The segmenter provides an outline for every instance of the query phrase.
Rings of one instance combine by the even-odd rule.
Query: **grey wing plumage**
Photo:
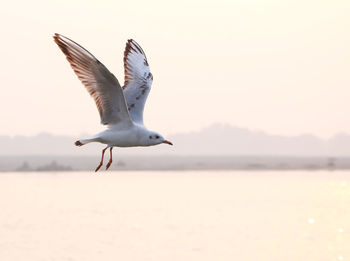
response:
[[[146,100],[150,91],[153,79],[145,53],[137,42],[131,39],[127,41],[127,42],[124,54],[124,64],[125,80],[123,88],[129,112],[131,117],[134,122],[138,123],[143,124],[143,112]]]
[[[58,34],[54,34],[54,40],[65,55],[75,73],[86,88],[95,101],[99,112],[102,124],[109,125],[122,123],[128,125],[132,124],[126,103],[123,91],[118,81],[112,73],[88,51],[78,44],[68,38]]]

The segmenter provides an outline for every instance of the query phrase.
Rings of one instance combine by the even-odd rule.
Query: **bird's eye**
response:
[[[154,138],[158,139],[160,137],[158,135]]]
[[[150,134],[149,138],[152,139],[152,136]]]

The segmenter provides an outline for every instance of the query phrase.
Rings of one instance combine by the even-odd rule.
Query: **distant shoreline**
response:
[[[188,170],[286,170],[350,170],[350,157],[322,157],[264,156],[166,156],[138,156],[125,155],[114,158],[111,170],[128,170],[132,171],[143,170],[155,171]],[[81,171],[94,170],[99,162],[100,158],[96,156],[40,156],[28,155],[26,156],[0,156],[0,172],[21,172],[74,171]]]

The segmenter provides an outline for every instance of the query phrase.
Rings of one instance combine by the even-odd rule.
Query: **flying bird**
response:
[[[124,147],[147,146],[157,145],[162,143],[173,145],[170,141],[166,140],[162,135],[154,131],[150,131],[144,126],[143,119],[143,112],[146,100],[151,88],[153,77],[145,53],[139,44],[135,41],[131,39],[127,41],[124,53],[124,85],[122,88],[117,79],[103,64],[84,48],[75,42],[64,36],[56,33],[53,37],[55,42],[65,55],[73,70],[94,100],[100,115],[101,124],[108,126],[105,130],[89,138],[76,141],[75,146],[81,146],[93,142],[97,142],[108,145],[102,151],[101,160],[95,171],[96,172],[100,169],[103,164],[104,154],[107,149],[110,148],[110,159],[106,166],[106,171],[112,163],[112,151],[113,147]]]

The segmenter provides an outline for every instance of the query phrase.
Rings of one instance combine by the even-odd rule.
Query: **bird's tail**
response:
[[[75,143],[76,146],[81,146],[87,144],[91,142],[93,142],[96,140],[94,139],[84,139],[80,140],[77,140]]]

